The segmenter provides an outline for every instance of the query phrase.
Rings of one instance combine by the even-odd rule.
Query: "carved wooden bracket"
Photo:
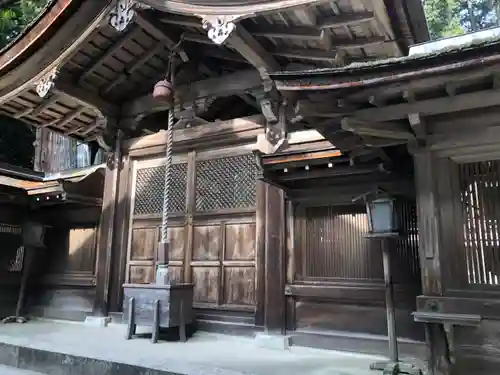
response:
[[[150,6],[141,3],[135,0],[118,0],[116,4],[110,9],[109,16],[109,24],[119,32],[124,31],[132,21],[134,17],[136,8],[149,9]]]
[[[124,31],[133,19],[135,12],[134,7],[136,3],[135,0],[118,0],[115,6],[110,10],[109,17],[109,24],[119,32]]]
[[[46,96],[55,85],[55,81],[58,75],[58,68],[56,67],[49,72],[43,77],[41,79],[37,84],[36,87],[36,91],[38,95],[42,98]]]
[[[236,29],[236,25],[235,21],[242,18],[247,15],[199,15],[202,20],[203,28],[208,30],[207,34],[209,38],[216,44],[220,45],[224,43],[228,38],[232,32]]]

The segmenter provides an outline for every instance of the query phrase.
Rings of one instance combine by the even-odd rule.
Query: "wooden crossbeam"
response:
[[[192,17],[180,15],[170,14],[166,14],[160,18],[160,21],[167,24],[171,24],[186,27],[202,28],[202,26],[201,19],[197,17]]]
[[[76,81],[81,85],[84,80],[98,67],[111,56],[120,50],[126,42],[138,34],[141,30],[137,26],[133,26],[119,37],[117,41],[113,43],[94,60],[93,60],[87,65],[85,69],[80,75]]]
[[[89,107],[92,107],[100,111],[106,115],[114,116],[118,116],[119,112],[119,108],[115,105],[108,102],[102,98],[102,97],[95,93],[90,92],[78,86],[74,83],[66,80],[59,79],[56,81],[56,85],[53,91],[61,95],[65,95],[69,97],[78,102],[78,104]]]
[[[324,35],[324,31],[314,27],[301,26],[287,27],[271,25],[267,25],[263,27],[257,25],[246,28],[248,32],[255,36],[280,39],[286,39],[304,41],[317,41],[323,39]]]
[[[273,55],[285,57],[291,59],[305,60],[316,61],[320,61],[335,62],[340,63],[339,56],[338,52],[336,50],[326,51],[319,50],[291,48],[277,48],[271,51]]]
[[[413,102],[414,103],[405,103],[393,105],[381,108],[373,108],[360,110],[353,113],[353,116],[359,119],[370,121],[380,122],[396,120],[405,118],[410,114],[417,113],[421,116],[435,115],[459,111],[490,107],[500,105],[500,96],[498,90],[485,90],[483,91],[458,95],[451,97],[444,97]],[[337,116],[333,112],[332,117]]]
[[[337,58],[337,51],[328,51],[292,48],[277,48],[273,50],[267,51],[267,53],[276,56],[280,56],[295,59],[303,60],[305,59],[313,61],[331,61]],[[219,48],[219,49],[207,52],[207,56],[213,57],[221,59],[240,62],[243,61],[250,63],[249,61],[231,53]],[[184,40],[195,43],[205,44],[212,46],[214,45],[210,39],[204,35],[192,33],[186,33],[184,36]]]
[[[162,51],[164,48],[163,44],[159,43],[154,45],[148,50],[144,53],[135,61],[134,61],[128,66],[114,79],[104,88],[104,93],[108,93],[114,88],[122,83],[135,71],[139,69],[146,63],[155,55]]]
[[[372,45],[380,44],[386,41],[384,36],[371,36],[372,37],[347,38],[333,38],[332,43],[333,47],[345,49],[360,48]]]
[[[28,114],[34,117],[35,117],[39,115],[43,112],[48,108],[57,102],[61,97],[61,95],[54,93],[51,96],[44,98],[40,104]]]
[[[238,25],[234,31],[230,35],[227,41],[227,43],[239,53],[252,65],[260,71],[272,72],[280,70],[280,65],[262,46],[242,25]]]
[[[151,15],[144,12],[137,12],[135,16],[135,21],[140,27],[163,43],[169,48],[171,49],[177,44],[177,40],[170,36],[166,27],[158,20]],[[178,47],[177,52],[180,58],[184,63],[190,60],[186,52],[182,47]]]
[[[364,136],[370,136],[391,139],[413,140],[416,137],[409,131],[404,129],[402,124],[386,122],[382,123],[377,123],[369,121],[365,121],[354,118],[343,118],[341,121],[342,129],[348,131]]]
[[[202,80],[190,84],[178,86],[175,91],[176,101],[180,103],[191,101],[201,98],[214,96],[219,97],[229,96],[237,94],[241,94],[253,89],[260,88],[262,84],[259,73],[255,69],[250,69],[213,78]],[[144,113],[152,113],[161,110],[165,110],[170,108],[171,104],[155,100],[148,94],[125,103],[123,107],[123,113],[125,117],[132,117]]]
[[[41,127],[51,127],[62,128],[72,121],[82,113],[87,108],[84,106],[79,106],[66,114],[66,115],[59,119],[56,119],[48,123],[42,125]]]
[[[367,12],[346,13],[337,15],[323,19],[317,27],[321,29],[348,26],[353,24],[357,24],[361,22],[365,22],[373,20],[375,16],[373,12]]]

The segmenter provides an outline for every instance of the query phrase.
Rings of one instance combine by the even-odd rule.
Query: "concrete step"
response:
[[[215,369],[211,371],[205,368],[189,364],[181,365],[176,371],[162,370],[119,362],[50,351],[33,348],[25,346],[0,343],[0,365],[4,367],[7,371],[3,372],[1,367],[0,368],[0,375],[112,375],[193,375],[197,374],[212,375],[245,375],[244,373],[237,371],[222,369]]]
[[[13,367],[2,365],[0,365],[0,374],[5,375],[46,375],[39,372],[32,372],[34,371],[25,370]]]

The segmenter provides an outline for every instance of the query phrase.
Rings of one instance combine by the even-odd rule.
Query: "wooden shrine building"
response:
[[[498,240],[497,111],[498,37],[476,35],[471,42],[444,48],[426,42],[429,38],[420,0],[340,0],[198,1],[180,0],[104,1],[54,0],[32,26],[0,55],[0,112],[34,126],[50,129],[86,142],[96,142],[109,153],[95,249],[95,286],[79,284],[77,303],[63,294],[54,294],[51,303],[65,308],[34,309],[36,314],[80,321],[88,316],[109,316],[121,320],[124,283],[146,284],[154,281],[161,222],[168,110],[174,111],[173,183],[169,192],[169,271],[173,280],[194,283],[194,305],[199,328],[246,334],[264,331],[290,336],[294,344],[385,355],[387,345],[382,260],[374,245],[364,237],[368,229],[365,207],[354,199],[373,189],[382,189],[397,196],[403,236],[393,245],[397,327],[401,350],[407,356],[427,361],[433,374],[493,374],[500,345],[498,338]],[[166,76],[174,48],[174,103],[152,98],[153,85]],[[412,312],[433,314],[433,323],[416,322]],[[91,307],[82,313],[81,300]]]

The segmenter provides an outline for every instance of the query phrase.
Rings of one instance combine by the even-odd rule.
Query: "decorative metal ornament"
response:
[[[208,30],[208,36],[214,43],[219,45],[224,43],[230,35],[236,28],[235,20],[242,16],[236,15],[227,15],[225,16],[203,16],[203,28]]]
[[[51,89],[55,86],[55,81],[57,77],[58,73],[58,69],[54,68],[41,79],[36,86],[36,91],[39,96],[43,98],[44,97],[48,94]]]
[[[109,16],[109,24],[119,32],[121,32],[125,30],[132,20],[135,14],[134,7],[136,4],[136,0],[119,0],[116,4],[111,10]]]

